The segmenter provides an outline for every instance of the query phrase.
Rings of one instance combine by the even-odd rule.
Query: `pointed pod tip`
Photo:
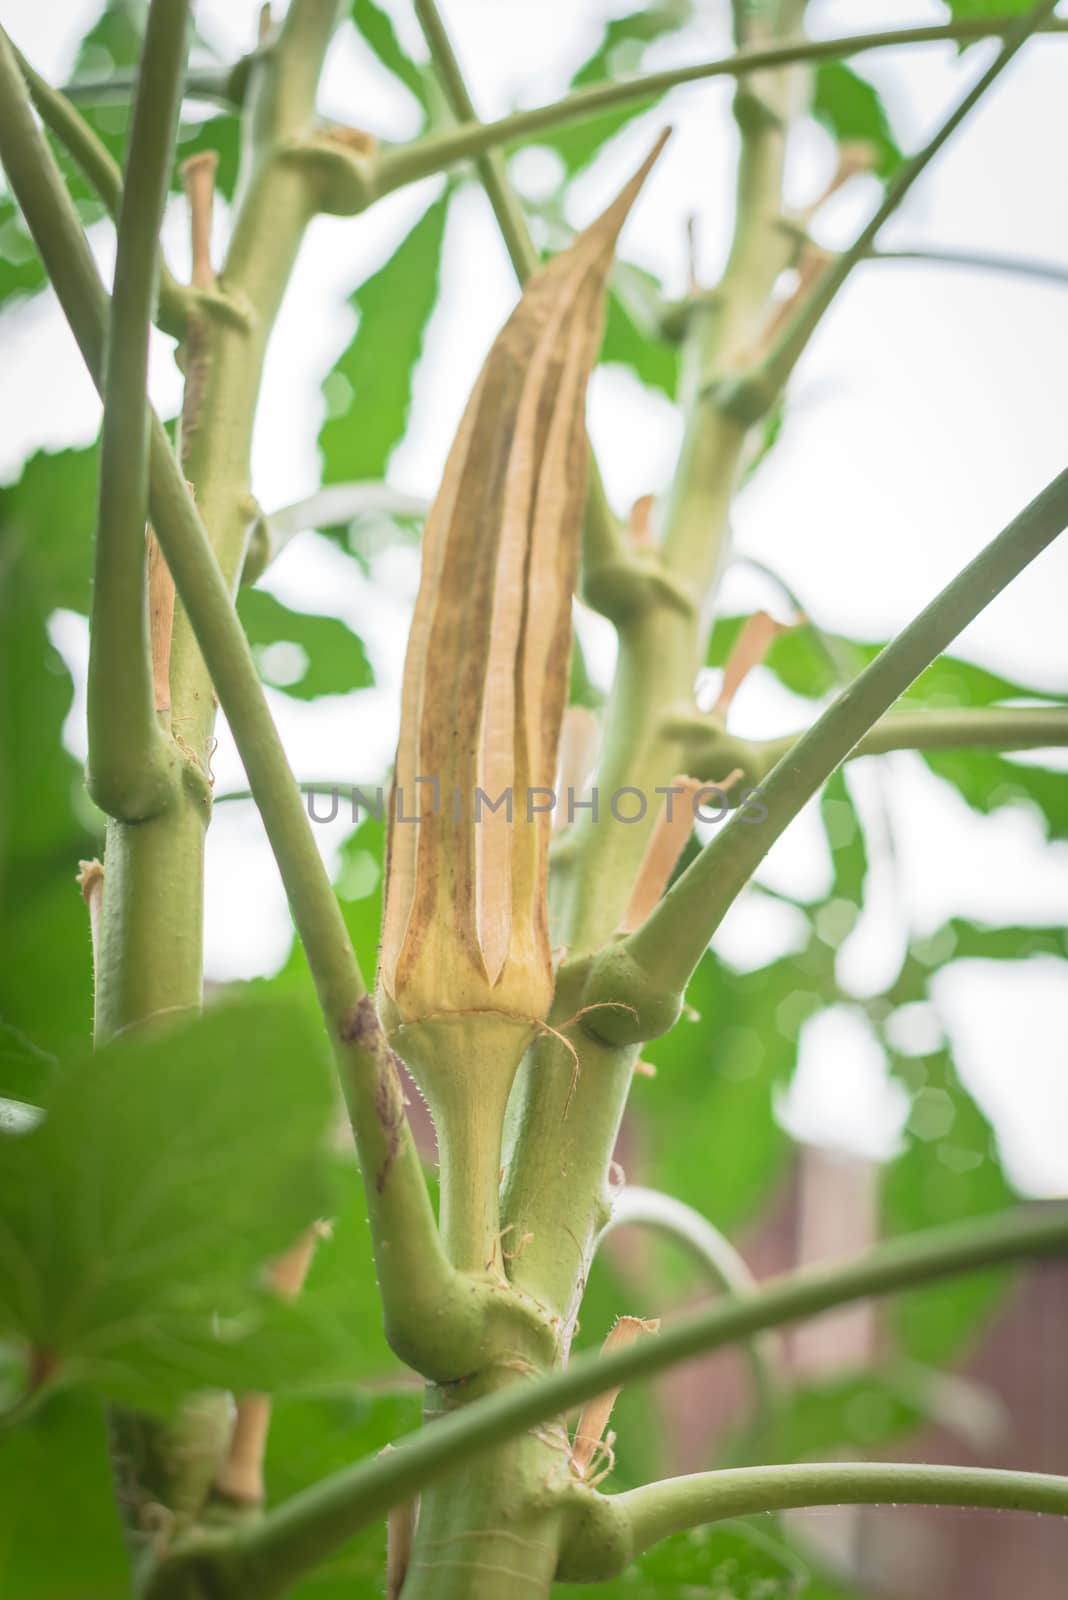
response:
[[[641,188],[664,151],[664,146],[675,132],[669,123],[665,128],[661,128],[654,141],[651,149],[633,178],[624,187],[620,193],[620,201],[627,194],[629,204]]]
[[[613,246],[646,179],[673,133],[672,125],[667,125],[662,129],[649,152],[630,180],[625,184],[615,199],[586,231],[585,237],[596,237],[601,243]]]

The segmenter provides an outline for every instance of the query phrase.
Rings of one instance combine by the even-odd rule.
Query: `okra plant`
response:
[[[618,17],[561,100],[480,122],[435,0],[412,0],[429,60],[416,59],[373,0],[291,0],[238,61],[207,69],[189,0],[106,6],[61,91],[0,32],[0,159],[6,179],[0,288],[25,297],[51,285],[103,402],[98,445],[31,459],[3,499],[6,812],[0,1248],[4,1592],[16,1597],[138,1594],[148,1600],[262,1600],[279,1595],[488,1600],[596,1584],[601,1594],[859,1595],[867,1576],[807,1547],[790,1508],[896,1502],[1068,1515],[1068,1476],[886,1461],[890,1437],[928,1416],[945,1366],[998,1302],[1007,1266],[1068,1251],[1068,1206],[1018,1202],[947,1045],[910,1053],[891,1026],[950,959],[1064,954],[1061,931],[955,922],[910,948],[886,993],[863,999],[839,985],[834,958],[864,896],[865,836],[843,763],[913,749],[980,812],[1024,800],[1064,834],[1063,779],[1002,754],[1068,744],[1066,702],[944,655],[956,637],[1068,524],[1068,470],[1038,493],[894,639],[874,648],[820,630],[818,595],[774,594],[793,622],[722,615],[733,498],[776,443],[787,389],[813,335],[932,162],[1035,34],[1064,32],[1053,5],[949,2],[944,22],[846,38],[808,37],[805,0],[734,0],[734,54],[641,72],[640,52],[691,20],[684,0]],[[366,687],[367,658],[342,622],[289,609],[270,593],[271,564],[292,533],[317,527],[375,578],[366,509],[401,543],[421,531],[421,576],[408,638],[394,770],[344,846],[337,893],[264,694],[272,644],[304,646],[297,696]],[[773,1110],[806,1017],[838,1004],[857,1010],[915,1106],[948,1108],[953,1160],[912,1122],[881,1180],[884,1239],[853,1260],[755,1282],[726,1236],[763,1209],[790,1156]],[[738,175],[732,241],[722,277],[671,302],[616,254],[620,230],[656,184],[665,131],[607,210],[572,236],[562,196],[528,206],[511,185],[506,152],[547,144],[570,180],[630,121],[677,85],[732,79]],[[281,514],[259,504],[249,458],[265,355],[305,232],[320,213],[360,221],[384,196],[436,174],[445,187],[384,269],[355,292],[360,324],[335,373],[352,402],[324,422],[322,492]],[[485,359],[429,508],[385,484],[437,280],[448,201],[473,180],[488,194],[521,289]],[[203,995],[203,883],[220,707],[258,807],[296,926],[293,955],[276,975]],[[586,433],[586,385],[597,359],[624,361],[678,404],[683,438],[673,473],[625,517],[609,502]],[[791,821],[818,795],[835,879],[826,897],[793,906],[807,933],[789,953],[738,973],[709,947],[724,917]],[[893,43],[984,40],[969,86],[925,145],[905,157],[874,89],[846,60]],[[677,1454],[642,1382],[728,1344],[741,1347],[754,1378],[711,1470],[665,1477]],[[859,1440],[829,1381],[791,1380],[776,1331],[836,1308],[883,1297],[892,1350],[849,1378],[884,1421]],[[396,145],[317,113],[320,70],[336,30],[351,26],[424,111],[424,133]],[[743,677],[760,664],[813,703],[810,724],[789,738],[752,739],[729,708]],[[89,614],[85,782],[61,738],[70,692],[44,628],[55,611]],[[790,137],[815,114],[838,145],[827,191],[800,212],[783,199]],[[675,1239],[715,1296],[680,1317],[676,1267],[600,1245],[623,1222]],[[870,219],[840,252],[812,238],[823,200],[861,175],[880,188]],[[148,404],[146,366],[153,323],[171,338],[185,396],[171,427]],[[571,634],[576,604],[607,618],[619,646],[611,685],[599,685]],[[172,189],[184,193],[192,269],[177,276],[161,257],[160,232]],[[103,276],[84,229],[114,219],[115,272]],[[721,669],[714,706],[697,689],[707,668]]]

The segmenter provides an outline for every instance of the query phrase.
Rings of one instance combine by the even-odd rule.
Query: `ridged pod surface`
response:
[[[571,615],[586,492],[585,389],[602,337],[605,294],[616,238],[665,137],[603,215],[533,277],[490,351],[462,419],[425,532],[422,573],[406,660],[389,837],[387,893],[379,981],[386,1018],[405,1025],[457,1013],[496,1011],[531,1020],[546,1016],[553,988],[546,899],[551,792],[568,685]]]

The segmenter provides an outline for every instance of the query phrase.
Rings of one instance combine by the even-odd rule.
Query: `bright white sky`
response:
[[[821,623],[870,638],[887,638],[1065,463],[1068,290],[937,267],[871,265],[856,275],[799,370],[784,441],[736,508],[737,547],[782,571]],[[875,993],[892,974],[908,926],[926,932],[954,913],[996,921],[1063,921],[1068,904],[1068,846],[1044,847],[1038,823],[1024,812],[979,818],[908,755],[853,768],[854,794],[869,816],[881,780],[896,827],[897,867],[877,851],[868,911],[842,951],[842,979],[858,993]],[[1068,263],[1068,195],[1059,158],[1068,135],[1064,90],[1068,40],[1034,41],[920,184],[882,242],[1010,252]],[[1042,1194],[1068,1190],[1068,983],[1053,961],[956,965],[939,982],[937,1000],[969,1083],[995,1121],[1016,1181]],[[392,250],[438,187],[432,180],[353,220],[320,219],[306,244],[270,353],[254,456],[254,489],[267,510],[303,497],[316,486],[321,377],[352,334],[345,298]],[[341,554],[307,534],[281,558],[269,582],[288,602],[345,617],[368,641],[379,679],[375,691],[307,706],[270,695],[298,776],[371,782],[385,770],[395,739],[399,669],[417,570],[403,553],[386,563],[373,591]],[[710,278],[722,260],[730,211],[733,138],[725,82],[687,87],[631,126],[574,189],[573,221],[589,220],[669,119],[677,131],[624,236],[622,253],[682,290],[686,215],[699,214],[701,263]],[[432,495],[448,444],[485,349],[514,301],[514,282],[483,196],[471,189],[452,208],[441,298],[418,376],[409,437],[392,460],[391,482],[414,493]],[[483,116],[554,97],[597,41],[601,19],[634,9],[628,0],[451,0],[443,6]],[[4,382],[0,398],[0,477],[14,476],[26,451],[91,439],[99,407],[55,306],[3,318]],[[799,1135],[879,1155],[893,1148],[901,1106],[856,1015],[837,1009],[809,1031],[785,1117]],[[208,970],[219,979],[273,969],[288,947],[288,923],[273,863],[251,806],[219,806],[209,843]],[[961,653],[1035,685],[1065,688],[1068,540],[1037,562],[962,638]],[[619,369],[599,372],[591,394],[591,431],[617,508],[666,484],[679,434],[675,411]],[[924,46],[863,56],[856,65],[882,88],[901,143],[913,150],[984,63],[991,47]],[[416,110],[347,28],[335,41],[323,89],[326,112],[397,140],[418,130]],[[43,72],[62,78],[77,39],[99,10],[94,0],[3,0],[2,22]],[[749,967],[792,944],[791,917],[751,895],[736,907],[716,942],[725,958]],[[829,35],[944,19],[938,1],[814,0],[810,31]],[[829,867],[812,816],[801,818],[767,860],[763,881],[798,894],[822,892]],[[758,672],[734,705],[739,729],[759,736],[795,728],[807,711]],[[727,52],[726,0],[704,0],[699,23],[649,53],[649,66]],[[195,8],[202,31],[228,57],[253,39],[257,0],[204,0]],[[816,193],[832,165],[828,140],[813,126],[798,137],[789,181],[798,204]],[[872,202],[861,181],[821,217],[826,243],[845,241]],[[177,406],[178,381],[165,339],[157,342],[152,391],[167,415]],[[724,609],[774,603],[774,597],[740,572],[727,580]],[[244,781],[225,728],[214,763],[220,793]],[[85,627],[59,617],[55,640],[81,673]],[[165,237],[172,266],[187,269],[184,219],[176,203]],[[601,671],[611,671],[611,632],[591,618],[584,630]],[[415,53],[421,42],[406,0],[381,0]],[[545,180],[544,163],[528,155],[516,176],[532,186]],[[81,700],[67,729],[73,748],[85,751]],[[935,1020],[911,1018],[918,1049]],[[93,241],[106,264],[111,244],[102,226]],[[326,850],[345,830],[318,828]]]

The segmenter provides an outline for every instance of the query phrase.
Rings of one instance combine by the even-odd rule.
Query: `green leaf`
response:
[[[267,590],[244,586],[239,593],[236,607],[265,681],[298,699],[309,700],[323,695],[342,694],[370,686],[375,681],[361,641],[343,621],[332,617],[293,611]]]
[[[912,1105],[903,1152],[883,1171],[882,1206],[886,1232],[900,1235],[1004,1209],[1017,1198],[1002,1170],[991,1124],[960,1080],[948,1050],[927,1057],[905,1058],[891,1054],[893,1072],[912,1092]],[[957,1357],[999,1305],[1007,1282],[1004,1273],[983,1273],[904,1295],[894,1301],[889,1314],[900,1350],[918,1362],[942,1365]]]
[[[990,17],[1010,17],[1024,14],[1033,7],[1033,0],[945,0],[952,20],[959,21],[981,20]],[[978,41],[972,40],[961,41],[959,48],[962,53]]]
[[[955,917],[924,938],[911,940],[897,978],[882,998],[894,1007],[925,1001],[933,975],[956,960],[1026,960],[1033,956],[1064,957],[1068,952],[1068,933],[1062,927],[993,926]]]
[[[687,990],[688,1013],[668,1035],[649,1044],[642,1053],[657,1066],[657,1077],[635,1079],[630,1108],[648,1164],[628,1176],[672,1191],[728,1232],[753,1217],[769,1198],[775,1181],[783,1176],[791,1142],[774,1117],[774,1101],[793,1071],[802,1022],[834,998],[832,952],[814,941],[808,949],[752,972],[738,974],[707,955]]]
[[[48,1362],[60,1379],[91,1382],[107,1393],[161,1406],[201,1377],[204,1349],[248,1334],[242,1316],[259,1317],[253,1289],[264,1262],[290,1245],[330,1204],[322,1144],[335,1103],[321,1039],[294,1009],[275,1003],[221,1005],[190,1024],[119,1040],[61,1068],[44,1099],[45,1119],[36,1129],[0,1144],[4,1201],[0,1247],[0,1323]]]
[[[31,1105],[39,1105],[44,1097],[55,1065],[55,1057],[37,1047],[19,1030],[10,1024],[0,1020],[0,1096]]]
[[[228,200],[232,199],[237,183],[241,144],[241,121],[237,113],[221,112],[200,121],[183,123],[179,129],[177,139],[176,163],[172,177],[172,188],[181,188],[181,165],[191,157],[208,150],[212,151],[219,157],[214,179],[216,192]]]
[[[950,960],[982,959],[987,960],[1021,960],[1040,955],[1068,956],[1068,930],[1058,926],[993,926],[955,917],[943,927],[952,940]],[[940,932],[932,937],[939,941]]]
[[[372,0],[352,0],[351,17],[357,31],[389,72],[405,85],[427,113],[430,105],[427,82],[422,68],[416,64],[399,43],[391,18]]]
[[[1031,803],[1041,815],[1048,838],[1068,838],[1068,778],[1061,772],[1011,759],[992,750],[962,748],[920,753],[932,772],[955,786],[972,807],[986,815],[1008,804]],[[860,673],[885,646],[818,631],[806,623],[776,636],[763,663],[792,693],[819,701],[841,689],[836,661],[848,664],[851,677]],[[924,671],[897,704],[903,709],[979,708],[1014,701],[1064,705],[1068,696],[1030,686],[969,662],[945,654]],[[712,629],[707,664],[722,667],[742,625],[743,617],[719,618]]]
[[[437,297],[439,269],[448,203],[447,194],[433,204],[398,247],[386,265],[364,282],[350,300],[360,319],[355,336],[323,385],[338,413],[338,393],[348,396],[343,411],[329,417],[319,434],[324,483],[384,478],[391,453],[404,435],[411,398],[413,373],[422,351],[425,330]]]
[[[858,908],[862,905],[868,869],[868,858],[863,828],[844,773],[840,769],[831,775],[821,792],[819,801],[820,813],[832,859],[832,884],[826,902],[846,902]]]
[[[632,76],[640,70],[646,47],[651,43],[686,26],[694,15],[691,0],[662,0],[664,1],[610,20],[605,25],[600,44],[572,76],[570,87],[574,89],[605,80]],[[535,142],[556,151],[563,163],[569,180],[591,163],[606,142],[647,108],[648,103],[639,101],[608,110],[547,134],[538,136]]]
[[[688,1600],[699,1595],[712,1600],[847,1600],[843,1591],[814,1572],[811,1556],[801,1554],[778,1533],[772,1535],[756,1523],[735,1521],[702,1527],[664,1540],[640,1557],[621,1578],[593,1586],[559,1586],[553,1593],[609,1600]]]
[[[861,141],[871,146],[875,156],[875,173],[884,180],[892,176],[905,159],[891,128],[880,94],[872,84],[843,62],[832,61],[819,64],[815,70],[811,112],[814,118],[827,129],[838,143]]]
[[[95,465],[91,451],[32,457],[19,484],[0,492],[0,541],[8,567],[0,594],[0,680],[19,687],[0,702],[0,1017],[42,1049],[62,1051],[88,1038],[91,1018],[91,967],[88,918],[74,879],[79,859],[93,856],[99,847],[94,814],[86,798],[82,770],[62,745],[62,733],[75,691],[67,668],[48,638],[46,619],[56,605],[87,604],[89,554],[95,502]]]
[[[779,1416],[775,1437],[775,1459],[786,1463],[868,1452],[917,1427],[929,1417],[930,1379],[913,1368],[890,1368],[880,1371],[855,1371],[833,1374],[789,1391]]]
[[[885,647],[884,643],[857,641],[803,624],[778,635],[769,648],[765,664],[793,694],[819,700],[841,687],[835,668],[821,637],[836,656],[850,663],[853,676],[863,670]],[[1068,705],[1068,696],[1017,682],[978,665],[944,654],[923,672],[902,698],[902,706],[941,708],[961,706],[987,706],[1017,699]],[[711,634],[707,660],[709,666],[723,666],[745,618],[739,616],[718,618]]]
[[[0,535],[9,561],[13,554],[42,614],[60,607],[87,614],[89,609],[98,480],[98,451],[95,445],[86,448],[34,453],[25,463],[18,481],[0,491]]]
[[[285,1398],[274,1403],[265,1470],[270,1501],[278,1503],[355,1462],[373,1456],[419,1426],[422,1406],[422,1390],[414,1387],[404,1390],[307,1398]],[[293,1600],[381,1600],[386,1555],[385,1522],[380,1522],[358,1534],[290,1591]]]
[[[4,1435],[0,1455],[0,1594],[24,1600],[113,1600],[130,1592],[130,1578],[108,1456],[105,1420],[101,1405],[86,1394],[57,1395],[25,1425]]]
[[[664,393],[673,400],[676,394],[679,370],[679,348],[644,330],[628,304],[628,296],[621,293],[618,284],[608,296],[605,332],[600,357],[601,363],[627,365],[643,383]],[[637,275],[639,270],[625,263],[626,276]],[[655,281],[640,273],[650,288],[655,288]]]
[[[1068,839],[1068,773],[1014,760],[988,749],[952,749],[922,752],[924,761],[935,774],[955,787],[970,806],[980,813],[988,815],[1003,807],[1026,803],[1040,814],[1047,837],[1053,839]]]
[[[44,287],[47,280],[43,265],[14,201],[6,197],[0,197],[0,306],[17,296],[30,294]]]
[[[71,82],[86,78],[101,78],[115,71],[132,68],[138,62],[144,33],[147,9],[146,0],[106,0],[95,24],[82,39],[72,68]]]

